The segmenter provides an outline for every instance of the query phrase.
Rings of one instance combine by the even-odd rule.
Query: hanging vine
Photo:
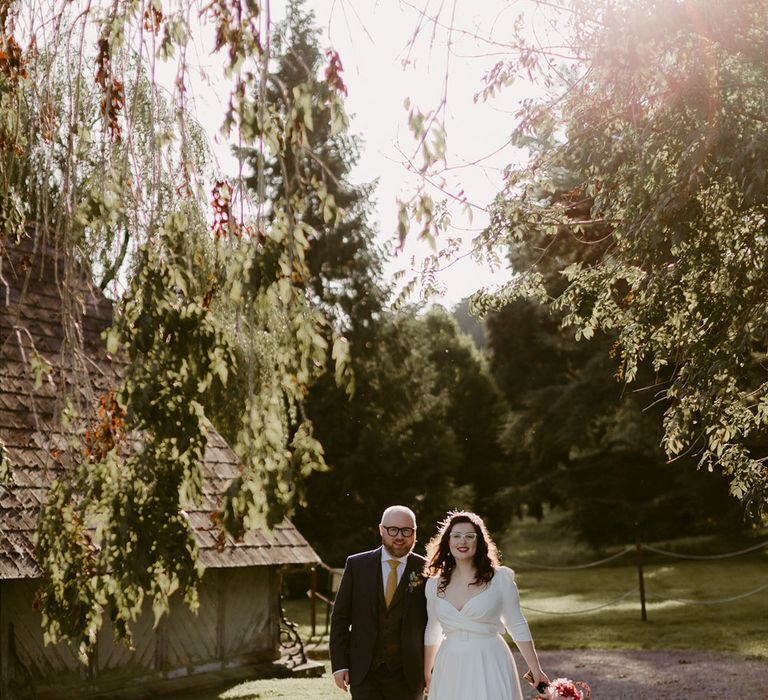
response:
[[[287,119],[262,104],[263,87],[269,66],[269,19],[253,0],[216,0],[204,4],[151,0],[59,6],[40,0],[35,3],[6,2],[0,5],[0,247],[11,248],[21,237],[35,237],[37,251],[52,247],[63,253],[60,288],[65,340],[59,418],[72,436],[65,475],[54,484],[40,518],[36,551],[43,576],[37,602],[48,641],[71,640],[85,661],[106,618],[119,638],[130,639],[130,625],[150,600],[156,619],[167,612],[173,593],[195,608],[201,571],[185,507],[201,503],[204,456],[212,420],[230,438],[243,466],[242,475],[229,485],[215,520],[222,535],[241,536],[247,528],[272,526],[288,514],[307,473],[324,468],[323,451],[302,408],[306,393],[332,359],[339,384],[351,381],[345,340],[334,336],[302,287],[311,232],[296,215],[317,192],[300,178],[281,200],[248,205],[241,183],[213,172],[203,134],[189,114],[190,68],[185,57],[190,42],[212,25],[211,46],[224,60],[223,74],[231,83],[222,133],[283,159],[305,146],[312,123],[311,102],[300,99]],[[113,392],[105,394],[90,381],[91,360],[78,331],[82,312],[73,300],[84,271],[115,300],[115,326],[105,334],[106,349],[114,359]],[[158,74],[163,62],[175,62],[175,77],[169,99]],[[262,215],[265,205],[275,214],[267,219]],[[344,114],[340,96],[334,113]]]

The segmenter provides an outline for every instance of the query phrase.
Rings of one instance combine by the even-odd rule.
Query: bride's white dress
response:
[[[501,636],[505,628],[516,642],[532,640],[528,625],[520,609],[518,590],[514,580],[514,572],[507,567],[499,567],[487,587],[468,601],[461,610],[457,610],[447,599],[437,594],[438,577],[430,578],[426,583],[428,622],[425,634],[425,645],[440,645],[434,664],[428,700],[522,700],[523,696],[514,659],[508,645]]]

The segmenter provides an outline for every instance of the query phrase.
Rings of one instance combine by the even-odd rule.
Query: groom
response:
[[[423,652],[426,609],[423,580],[420,575],[425,562],[424,558],[412,553],[416,537],[416,524],[414,512],[405,506],[395,505],[384,510],[379,527],[383,546],[375,550],[350,556],[347,560],[333,608],[330,636],[330,655],[336,685],[344,691],[349,686],[354,700],[422,700],[424,684]]]

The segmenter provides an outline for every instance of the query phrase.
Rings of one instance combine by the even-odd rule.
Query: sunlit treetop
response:
[[[685,454],[697,454],[700,468],[721,470],[730,477],[732,493],[760,511],[768,498],[768,383],[764,363],[768,341],[766,209],[768,205],[765,48],[768,44],[768,14],[762,1],[633,1],[584,0],[556,7],[544,2],[532,2],[508,36],[499,25],[492,41],[498,52],[506,52],[478,89],[478,99],[488,99],[525,81],[531,87],[510,124],[513,146],[525,148],[529,157],[512,161],[505,172],[505,187],[492,204],[491,223],[475,243],[480,254],[508,255],[516,275],[501,292],[478,291],[472,303],[479,314],[524,295],[551,306],[580,339],[604,332],[617,339],[613,347],[619,381],[634,383],[639,365],[647,363],[657,375],[647,401],[665,404],[663,445],[670,459]],[[411,213],[419,230],[439,224],[432,195],[426,186],[403,210],[403,235]],[[443,16],[433,19],[437,31],[462,30]],[[424,173],[440,168],[439,158],[425,152]],[[414,132],[429,143],[429,133],[422,125]]]

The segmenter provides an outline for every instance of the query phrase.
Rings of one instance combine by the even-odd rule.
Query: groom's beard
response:
[[[391,544],[383,543],[385,549],[391,557],[399,558],[404,556],[412,551],[415,545],[415,541],[409,544],[405,543],[399,546],[398,546],[393,543]]]

